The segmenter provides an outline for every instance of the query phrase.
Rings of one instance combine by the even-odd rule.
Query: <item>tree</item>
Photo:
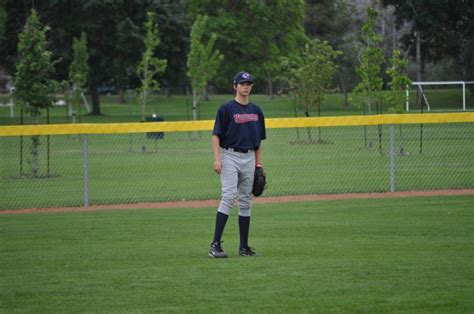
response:
[[[391,79],[389,85],[390,90],[385,94],[385,98],[389,106],[389,111],[399,114],[401,114],[405,111],[403,110],[406,100],[406,89],[411,85],[411,81],[406,74],[406,68],[408,61],[402,57],[400,50],[394,50],[392,57],[390,60],[391,66],[386,71]],[[404,140],[403,135],[402,126],[400,123],[400,155],[407,155],[404,148]]]
[[[446,52],[455,59],[461,71],[461,78],[466,81],[474,81],[474,75],[474,6],[471,1],[465,0],[457,1],[456,4],[450,6],[450,18],[448,19],[449,25],[447,32]],[[471,91],[474,92],[474,86],[471,85]]]
[[[73,1],[44,0],[35,2],[35,7],[42,21],[50,27],[49,36],[54,58],[60,60],[56,65],[55,79],[67,79],[69,74],[69,65],[73,59],[71,48],[74,37],[79,37],[82,32],[88,33],[89,63],[88,90],[92,98],[92,114],[101,114],[100,98],[97,88],[101,86],[115,87],[116,90],[135,89],[140,83],[136,75],[136,67],[141,58],[143,49],[144,25],[149,10],[156,13],[155,21],[160,25],[161,41],[160,49],[157,53],[158,58],[168,60],[168,65],[164,76],[160,77],[161,85],[186,86],[186,58],[188,51],[189,24],[190,18],[185,15],[184,0],[110,1],[87,0]],[[32,1],[4,0],[7,17],[5,39],[0,50],[0,65],[10,74],[14,74],[17,54],[18,30],[22,28],[31,7]]]
[[[3,41],[5,37],[5,33],[7,17],[7,13],[5,9],[3,4],[0,4],[0,45],[1,47],[1,42]]]
[[[166,60],[159,59],[155,57],[156,49],[160,43],[159,31],[158,26],[154,21],[155,14],[149,11],[147,21],[145,24],[146,34],[144,41],[145,46],[145,50],[143,53],[142,58],[137,67],[137,74],[139,77],[141,84],[138,90],[139,98],[141,103],[142,113],[142,121],[145,121],[147,98],[148,94],[152,91],[160,91],[160,84],[156,77],[159,74],[164,72],[166,68],[167,62]]]
[[[80,39],[74,38],[73,41],[73,54],[74,58],[69,68],[69,80],[71,87],[71,100],[76,112],[79,112],[79,117],[81,116],[80,111],[81,106],[80,105],[84,90],[86,86],[89,69],[88,61],[89,57],[87,45],[87,34],[83,32],[81,35]]]
[[[452,56],[461,66],[461,75],[463,79],[468,80],[474,78],[474,27],[472,22],[474,18],[474,9],[471,1],[463,0],[459,1],[445,0],[436,1],[424,0],[411,1],[389,0],[381,1],[385,6],[394,5],[398,27],[408,22],[411,26],[410,31],[402,38],[404,45],[410,54],[415,57],[417,77],[417,81],[423,81],[424,68],[427,61],[437,61],[446,56]],[[421,91],[417,89],[418,103],[422,113],[424,108],[424,101]],[[423,135],[423,124],[420,124],[420,153],[422,153]]]
[[[212,81],[218,86],[228,91],[229,85],[229,78],[242,69],[242,64],[252,73],[257,82],[254,87],[254,91],[261,90],[271,95],[273,90],[272,83],[278,72],[279,58],[285,56],[294,56],[302,50],[307,40],[302,25],[304,17],[304,0],[287,0],[265,1],[260,0],[228,1],[193,0],[186,2],[188,14],[194,17],[205,14],[209,17],[208,28],[210,32],[216,32],[218,36],[215,46],[226,56],[226,61],[222,65],[218,77]],[[266,90],[261,88],[258,82],[263,80],[266,84]],[[241,10],[244,5],[246,10]]]
[[[389,83],[389,91],[385,94],[385,98],[389,106],[389,111],[399,114],[404,113],[404,107],[406,100],[406,88],[411,85],[411,81],[408,77],[406,73],[406,69],[408,61],[402,57],[401,51],[397,49],[393,51],[392,59],[391,57],[390,62],[391,66],[385,71],[390,77],[391,79]]]
[[[355,82],[356,74],[354,70],[356,66],[357,60],[355,53],[358,49],[354,49],[354,41],[356,41],[354,33],[351,29],[351,22],[354,20],[352,7],[344,0],[305,0],[305,13],[304,26],[306,35],[311,38],[318,38],[324,41],[328,41],[333,48],[344,52],[337,60],[338,70],[336,77],[341,90],[344,94],[345,98],[344,106],[348,107],[348,92],[354,87],[353,82]]]
[[[378,102],[379,93],[382,89],[383,85],[383,81],[381,77],[381,67],[384,62],[383,52],[380,46],[381,38],[375,31],[375,25],[377,16],[377,12],[370,6],[367,10],[368,15],[367,20],[364,24],[361,29],[365,43],[365,48],[362,52],[359,58],[359,65],[356,71],[361,80],[356,86],[353,91],[355,104],[364,109],[364,113],[367,112],[370,116],[372,113],[372,106]]]
[[[380,94],[383,87],[383,81],[381,77],[381,68],[384,61],[383,51],[380,45],[382,38],[375,32],[376,19],[378,14],[372,7],[368,7],[367,12],[368,14],[366,23],[364,23],[361,29],[365,43],[365,48],[360,57],[360,64],[356,71],[361,80],[356,86],[353,91],[353,100],[355,105],[361,107],[366,114],[372,115],[372,107],[375,103],[378,114],[380,104],[381,107]],[[367,127],[364,127],[365,147],[372,147],[372,142],[368,142]],[[378,128],[379,140],[379,147],[381,153],[381,127]]]
[[[4,5],[2,1],[0,1],[0,51],[4,50],[4,45],[5,33],[7,17],[7,13],[4,7]],[[2,86],[6,84],[8,79],[8,76],[4,75],[6,74],[2,65],[0,63],[0,86]]]
[[[315,39],[307,44],[302,54],[299,58],[289,58],[285,57],[281,59],[283,69],[286,75],[281,77],[286,80],[288,84],[289,90],[293,96],[296,107],[302,108],[304,110],[306,117],[310,117],[310,108],[317,108],[318,112],[318,116],[321,116],[321,108],[326,94],[331,85],[333,77],[336,72],[337,68],[334,61],[342,52],[333,49],[328,42]],[[308,143],[313,142],[311,135],[310,129],[308,129]],[[319,128],[319,134],[318,143],[323,143],[321,136],[321,131]]]
[[[208,17],[198,15],[192,27],[191,34],[191,48],[188,57],[188,75],[191,81],[193,97],[193,120],[197,120],[197,109],[201,95],[208,82],[213,78],[224,58],[220,51],[214,48],[214,45],[217,38],[217,33],[210,33],[210,38],[205,44],[203,36],[207,30],[206,26],[208,21]]]
[[[190,42],[189,36],[191,27],[192,19],[186,13],[184,0],[167,0],[155,1],[149,7],[157,14],[155,19],[160,26],[160,37],[161,41],[159,50],[156,57],[167,60],[167,66],[165,71],[161,77],[162,88],[167,95],[172,92],[172,87],[177,87],[179,92],[185,92],[189,85],[187,78],[187,72],[186,61],[189,50]]]
[[[18,61],[16,65],[14,98],[23,111],[30,114],[34,124],[38,124],[38,119],[42,110],[52,106],[53,100],[53,93],[59,87],[58,83],[50,78],[54,73],[54,63],[51,59],[52,53],[47,50],[47,42],[46,35],[48,28],[41,25],[37,12],[33,9],[19,38],[18,51]],[[40,143],[39,136],[32,136],[31,155],[30,161],[31,165],[31,173],[32,177],[39,177],[39,147]]]
[[[462,1],[442,0],[438,1],[424,0],[411,0],[407,1],[399,0],[382,0],[383,6],[393,5],[395,9],[396,22],[399,27],[407,23],[410,25],[410,30],[402,37],[402,41],[409,54],[414,57],[416,64],[416,81],[423,81],[425,65],[427,61],[438,61],[449,54],[461,63],[468,60],[463,58],[468,56],[474,45],[472,20],[474,11],[471,1],[461,0]],[[418,90],[418,104],[423,111],[423,99],[422,95]],[[465,76],[469,71],[462,70]],[[462,69],[467,69],[463,65]]]
[[[350,13],[348,10],[346,1],[340,0],[305,0],[305,13],[304,26],[307,36],[314,38],[318,37],[323,40],[330,42],[332,46],[337,46],[342,42],[342,38],[341,34],[344,34],[348,29],[350,25]]]
[[[250,42],[241,46],[245,49],[241,53],[246,54],[246,50],[249,49],[249,57],[253,59],[253,63],[252,71],[256,77],[261,77],[267,82],[267,93],[272,100],[274,92],[273,83],[280,70],[279,65],[280,58],[284,56],[294,58],[302,49],[308,40],[304,32],[303,24],[304,18],[304,0],[288,0],[268,1],[253,0],[248,2],[249,9],[251,13],[243,16],[244,23],[243,27],[251,27],[253,36],[256,39],[251,40],[244,32],[238,32],[242,37],[238,39],[243,43]]]

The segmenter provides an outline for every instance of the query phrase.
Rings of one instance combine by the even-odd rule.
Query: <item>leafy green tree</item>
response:
[[[392,57],[390,60],[391,65],[386,71],[391,79],[389,85],[389,91],[385,95],[386,100],[389,106],[390,111],[401,115],[404,111],[403,109],[406,101],[406,89],[411,85],[411,81],[408,77],[406,73],[406,68],[408,61],[402,57],[400,50],[394,50]],[[406,155],[404,147],[404,142],[402,126],[401,123],[399,127],[400,137],[400,155]]]
[[[308,118],[310,115],[310,109],[317,108],[318,112],[318,116],[321,116],[321,108],[325,97],[332,83],[333,77],[337,70],[337,66],[334,62],[337,57],[341,55],[341,52],[333,49],[328,42],[315,39],[307,44],[302,54],[299,58],[291,58],[283,57],[281,60],[283,69],[286,74],[283,78],[287,81],[289,90],[293,96],[296,106],[303,109]],[[310,129],[308,129],[308,142],[313,142],[311,135]],[[318,143],[323,143],[321,136],[321,131],[319,128],[319,134]]]
[[[4,7],[4,3],[0,3],[0,47],[1,45],[1,41],[3,41],[5,37],[5,33],[7,17],[7,13]]]
[[[89,71],[89,67],[88,62],[89,56],[87,44],[87,34],[83,32],[81,35],[80,39],[76,38],[73,39],[73,54],[74,58],[69,68],[69,81],[71,88],[70,97],[75,111],[79,113],[79,117],[81,117],[81,108],[80,104],[83,93],[87,83],[87,79]]]
[[[337,47],[344,41],[341,35],[347,32],[350,26],[351,20],[347,2],[343,0],[305,0],[305,10],[304,27],[306,35],[311,38],[317,38],[327,41],[334,47]]]
[[[374,104],[378,112],[381,105],[380,94],[383,87],[383,80],[381,76],[381,68],[385,60],[381,46],[382,38],[376,32],[376,27],[377,11],[371,7],[367,7],[367,11],[368,15],[367,20],[362,26],[361,30],[365,43],[365,47],[360,57],[360,64],[356,71],[361,80],[356,86],[353,91],[353,96],[351,100],[357,106],[362,108],[365,114],[371,115]],[[368,138],[367,127],[364,127],[364,133],[365,145],[368,149],[372,147],[372,143]],[[378,127],[379,143],[379,149],[382,154],[382,149],[381,126]]]
[[[243,32],[236,33],[244,36],[240,39],[244,44],[242,48],[250,50],[249,56],[254,60],[252,70],[255,76],[263,78],[267,84],[267,93],[272,99],[274,92],[273,82],[280,71],[279,64],[280,58],[284,56],[292,58],[296,56],[301,51],[308,40],[304,32],[303,24],[304,18],[304,0],[292,0],[264,1],[254,0],[247,2],[249,9],[252,13],[243,17],[245,25],[252,27],[253,40]]]
[[[390,60],[391,65],[386,71],[391,79],[389,83],[389,91],[385,94],[385,98],[389,106],[389,111],[399,114],[404,113],[404,106],[406,102],[406,88],[411,86],[411,81],[406,73],[406,68],[409,61],[402,57],[400,50],[393,50],[393,54]]]
[[[338,71],[335,77],[338,84],[345,97],[344,107],[348,107],[348,92],[353,89],[357,80],[355,70],[357,63],[357,49],[354,49],[354,42],[357,41],[354,30],[350,27],[356,18],[352,15],[354,7],[345,0],[305,0],[305,12],[304,27],[306,35],[310,38],[318,38],[324,41],[328,41],[333,48],[344,53],[337,59]]]
[[[465,1],[458,1],[453,5],[450,6],[447,34],[444,38],[447,39],[445,53],[454,58],[460,68],[461,78],[466,81],[474,81],[474,10],[474,6],[471,1],[463,0]],[[474,92],[474,86],[471,84],[471,92]]]
[[[160,48],[156,55],[160,58],[167,60],[167,67],[161,78],[163,92],[169,95],[172,91],[171,87],[177,87],[179,92],[185,92],[189,84],[187,77],[187,69],[186,62],[190,44],[190,40],[189,36],[192,22],[192,18],[187,15],[185,7],[186,0],[154,0],[150,7],[156,14],[156,20],[160,27],[160,40],[161,38]]]
[[[155,14],[153,12],[149,12],[146,24],[145,23],[146,35],[144,40],[145,46],[145,50],[143,53],[142,58],[137,67],[137,74],[140,79],[141,85],[138,90],[138,93],[142,110],[142,121],[145,121],[146,113],[146,107],[148,94],[152,91],[160,91],[160,85],[156,76],[164,72],[166,68],[167,62],[166,60],[160,59],[155,56],[156,50],[160,43],[159,31],[158,26],[154,21]]]
[[[145,32],[144,27],[148,10],[156,13],[155,21],[160,25],[161,39],[160,49],[157,53],[157,58],[169,60],[164,75],[160,77],[161,86],[176,86],[184,88],[188,84],[186,74],[186,57],[188,52],[190,21],[184,8],[184,0],[111,1],[93,0],[69,1],[45,0],[35,2],[35,7],[44,23],[50,27],[49,36],[55,59],[61,60],[56,66],[55,79],[67,79],[69,75],[69,65],[73,59],[71,48],[73,38],[84,32],[88,34],[89,61],[88,91],[92,98],[92,114],[101,114],[100,98],[97,88],[101,86],[115,87],[117,91],[136,88],[140,83],[136,75],[136,67],[142,56]],[[18,33],[25,23],[32,1],[4,0],[7,19],[4,44],[0,50],[0,65],[10,74],[14,73],[17,54]]]
[[[474,23],[472,23],[474,16],[474,7],[471,1],[464,0],[460,1],[446,0],[433,1],[429,0],[406,1],[402,0],[382,0],[383,6],[393,5],[395,9],[395,14],[398,26],[410,25],[410,31],[403,36],[402,41],[409,54],[415,58],[417,65],[417,80],[423,80],[424,66],[428,61],[438,61],[444,57],[449,56],[455,59],[459,65],[462,79],[467,81],[474,79]],[[420,94],[419,101],[422,99]]]
[[[224,58],[220,51],[214,48],[217,37],[217,33],[211,33],[209,40],[205,44],[204,34],[207,30],[208,17],[198,15],[192,27],[191,34],[191,48],[188,57],[188,75],[191,81],[193,97],[193,102],[192,106],[193,112],[193,120],[197,120],[197,109],[202,92],[208,83],[216,73]]]
[[[274,77],[278,74],[279,57],[298,55],[307,41],[302,25],[304,17],[304,0],[284,0],[268,1],[254,0],[232,1],[227,0],[223,1],[195,0],[186,2],[188,14],[193,17],[200,15],[209,15],[209,32],[216,32],[218,36],[215,46],[226,56],[226,61],[222,65],[217,78],[213,81],[217,86],[227,90],[229,85],[229,77],[233,77],[235,73],[241,70],[243,65],[253,73],[257,81],[253,91],[265,91],[272,95]],[[266,81],[266,90],[259,86],[258,81]]]
[[[367,10],[368,15],[367,20],[361,28],[365,43],[365,47],[360,57],[360,64],[356,71],[361,80],[353,90],[354,94],[353,100],[357,106],[361,107],[366,112],[370,115],[372,114],[372,106],[378,102],[379,94],[383,87],[383,81],[381,75],[381,67],[385,60],[384,59],[382,48],[380,46],[382,39],[376,32],[376,23],[377,13],[371,6]]]
[[[41,25],[37,12],[33,9],[19,38],[18,51],[18,61],[16,65],[14,98],[23,111],[30,114],[34,124],[38,124],[38,119],[43,109],[51,107],[54,99],[53,94],[59,88],[59,83],[50,79],[54,73],[54,62],[52,62],[52,53],[47,50],[47,40],[46,35],[48,28]],[[32,136],[31,155],[30,161],[31,165],[31,173],[32,177],[38,177],[40,172],[39,165],[39,149],[40,141],[39,136]]]

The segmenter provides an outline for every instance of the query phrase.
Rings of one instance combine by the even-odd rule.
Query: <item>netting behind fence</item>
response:
[[[33,171],[36,157],[32,153],[32,136],[0,136],[1,164],[0,209],[69,206],[82,206],[86,201],[89,205],[192,200],[218,199],[220,195],[220,180],[213,170],[213,156],[211,148],[211,132],[207,131],[164,132],[163,137],[145,133],[116,134],[62,135],[40,136],[37,157],[37,174]],[[263,160],[268,176],[268,187],[263,196],[338,193],[401,191],[432,189],[474,188],[473,145],[474,124],[470,122],[458,123],[443,123],[315,127],[309,128],[273,127],[267,130],[267,139],[263,143]]]

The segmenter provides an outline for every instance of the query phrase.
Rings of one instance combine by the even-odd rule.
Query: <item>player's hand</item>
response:
[[[218,174],[220,174],[222,169],[222,165],[221,161],[215,161],[214,164],[214,171]]]

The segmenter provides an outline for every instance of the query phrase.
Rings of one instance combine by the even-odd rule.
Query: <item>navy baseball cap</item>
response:
[[[234,78],[233,83],[235,84],[239,83],[248,82],[253,83],[253,79],[250,73],[244,71],[240,71],[242,72],[237,73]]]

